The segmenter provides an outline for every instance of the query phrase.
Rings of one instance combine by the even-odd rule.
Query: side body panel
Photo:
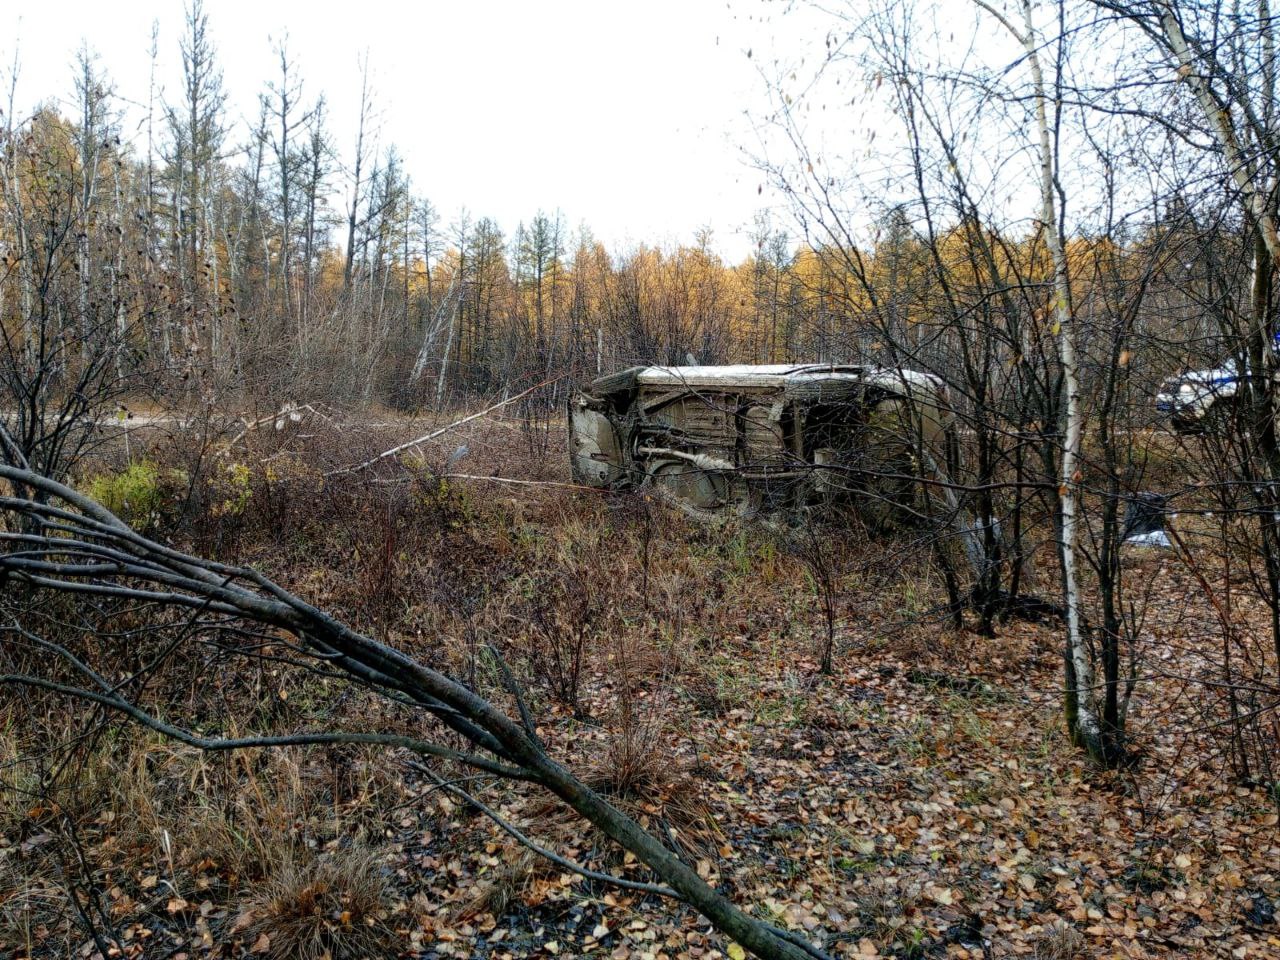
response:
[[[625,476],[625,462],[618,432],[612,420],[605,412],[592,408],[585,397],[570,397],[568,416],[568,442],[571,470],[574,482],[598,488],[607,488],[618,484]]]
[[[927,487],[914,478],[940,472],[946,466],[954,419],[939,381],[916,371],[810,365],[800,366],[636,368],[598,380],[569,408],[570,459],[577,481],[601,487],[648,483],[700,513],[790,509],[813,501],[863,501],[876,515],[889,516],[897,503],[910,514]]]

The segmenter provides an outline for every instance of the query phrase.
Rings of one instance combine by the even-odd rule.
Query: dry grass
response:
[[[549,864],[525,847],[507,843],[500,852],[502,862],[486,880],[482,881],[476,894],[458,913],[459,919],[469,919],[486,913],[500,918],[513,903],[525,895],[539,870],[549,868]]]
[[[26,817],[31,805],[31,801],[38,786],[38,777],[33,776],[32,764],[27,760],[24,745],[11,725],[5,724],[0,727],[0,834],[8,834],[14,831]]]
[[[606,796],[645,823],[658,825],[659,831],[691,854],[703,857],[723,839],[711,811],[702,797],[703,789],[695,776],[692,758],[682,753],[670,710],[667,703],[624,693],[621,697],[615,720],[604,744],[582,777],[589,787]]]
[[[68,911],[67,895],[59,880],[56,869],[43,858],[20,857],[17,847],[0,848],[0,953],[5,949],[14,950],[14,956],[31,956],[38,945],[48,946],[48,931],[57,927]]]
[[[1075,960],[1086,947],[1086,939],[1077,928],[1064,921],[1059,921],[1043,931],[1034,946],[1034,960]]]
[[[304,749],[210,755],[125,727],[87,740],[55,713],[46,724],[29,723],[22,735],[14,722],[0,730],[0,956],[54,955],[86,943],[62,876],[66,862],[77,862],[66,831],[73,826],[85,851],[99,850],[101,872],[78,882],[101,883],[108,875],[121,878],[141,905],[160,893],[177,897],[194,895],[234,904],[248,890],[270,892],[270,911],[263,902],[263,923],[278,921],[275,956],[380,956],[364,948],[383,943],[388,891],[370,853],[334,854],[319,862],[297,852],[322,842],[334,847],[366,834],[366,822],[403,799],[382,755],[358,750]],[[305,918],[314,915],[320,929],[307,933]]]
[[[357,960],[391,955],[392,932],[385,922],[391,907],[391,892],[373,853],[355,847],[314,858],[295,853],[280,862],[256,888],[247,905],[245,929],[252,944],[252,951],[274,960]]]
[[[901,891],[878,878],[857,896],[855,901],[859,926],[858,930],[895,956],[917,960],[925,955],[919,928],[916,923],[919,919],[919,904],[913,899],[904,899]]]
[[[110,808],[116,812],[116,830],[125,832],[126,848],[136,851],[137,866],[163,861],[175,874],[195,863],[213,861],[230,886],[262,880],[300,840],[365,834],[366,818],[402,799],[381,754],[370,751],[299,749],[211,755],[148,737],[139,741],[125,763],[117,768],[116,788]]]

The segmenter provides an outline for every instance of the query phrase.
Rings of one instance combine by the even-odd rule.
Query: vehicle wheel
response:
[[[864,471],[862,482],[863,492],[859,506],[860,511],[875,528],[888,529],[909,524],[919,516],[921,490],[913,477],[920,471],[913,455],[909,409],[903,400],[893,399],[880,402],[871,413],[862,437],[864,444],[859,461]]]
[[[688,462],[677,460],[661,460],[651,464],[648,469],[648,481],[663,494],[703,511],[716,510],[727,502],[729,491],[729,483],[724,475],[711,471],[703,470]]]
[[[1229,431],[1235,426],[1237,406],[1233,400],[1225,399],[1218,399],[1210,406],[1199,422],[1199,431],[1203,433],[1224,433]]]

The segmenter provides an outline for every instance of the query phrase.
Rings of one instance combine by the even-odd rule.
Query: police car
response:
[[[1220,367],[1189,372],[1165,381],[1158,392],[1155,405],[1158,413],[1167,420],[1176,432],[1185,433],[1203,430],[1211,423],[1216,422],[1229,416],[1243,378],[1238,375],[1236,361],[1228,358]]]

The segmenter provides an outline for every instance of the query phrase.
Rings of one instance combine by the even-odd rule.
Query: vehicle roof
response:
[[[642,385],[681,386],[705,386],[729,382],[762,386],[779,386],[798,380],[836,378],[860,378],[866,374],[867,368],[855,365],[817,364],[779,364],[757,365],[738,364],[718,366],[654,366],[641,369],[636,376],[636,382]]]

